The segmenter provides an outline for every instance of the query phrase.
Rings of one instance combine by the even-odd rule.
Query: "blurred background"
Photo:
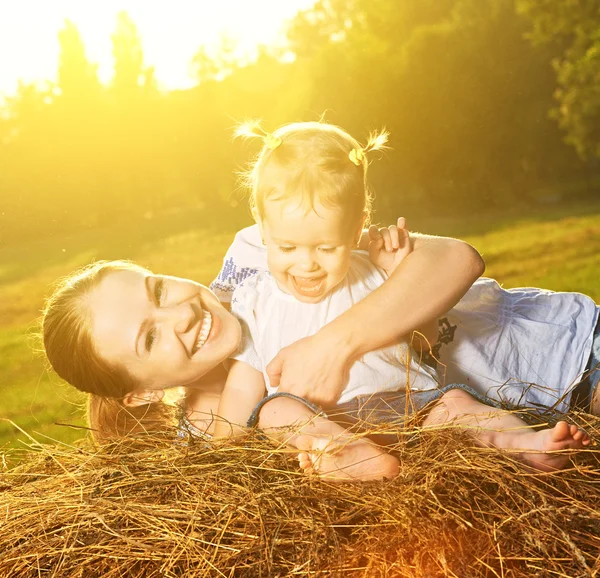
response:
[[[236,176],[257,151],[256,145],[231,140],[236,122],[259,117],[268,131],[290,121],[326,119],[364,141],[370,129],[385,127],[391,132],[390,150],[373,161],[370,174],[376,197],[375,222],[390,223],[403,214],[412,230],[465,237],[485,255],[489,274],[508,286],[529,285],[586,292],[600,302],[600,36],[600,4],[595,0],[324,0],[118,1],[23,0],[0,3],[0,392],[0,447],[13,447],[30,438],[69,442],[83,435],[82,398],[45,369],[36,338],[36,320],[55,279],[96,258],[130,258],[157,271],[211,281],[236,230],[252,222]]]

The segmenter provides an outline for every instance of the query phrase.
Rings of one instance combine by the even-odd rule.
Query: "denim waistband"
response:
[[[272,399],[279,397],[285,397],[293,399],[303,404],[313,411],[318,415],[323,413],[320,408],[308,400],[287,392],[276,392],[265,397],[259,401],[248,420],[247,427],[254,427],[258,425],[260,412],[264,405]]]

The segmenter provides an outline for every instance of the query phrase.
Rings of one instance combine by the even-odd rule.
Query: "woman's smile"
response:
[[[212,315],[205,309],[202,314],[202,319],[199,325],[199,329],[194,347],[193,346],[192,354],[194,354],[204,346],[207,341],[211,328],[213,324],[212,319]]]

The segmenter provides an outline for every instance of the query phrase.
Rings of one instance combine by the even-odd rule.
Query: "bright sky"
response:
[[[99,65],[99,77],[106,82],[112,75],[111,33],[115,30],[116,13],[125,10],[137,26],[143,44],[145,64],[154,66],[157,79],[163,88],[171,89],[188,87],[193,84],[189,76],[189,65],[192,57],[202,45],[210,52],[220,45],[223,35],[235,41],[240,55],[251,56],[258,45],[284,45],[284,23],[300,10],[312,6],[316,0],[0,0],[0,94],[14,92],[19,78],[25,81],[55,80],[59,51],[57,34],[67,18],[78,27],[85,44],[88,59]]]

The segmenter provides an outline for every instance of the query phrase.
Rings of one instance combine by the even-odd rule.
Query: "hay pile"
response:
[[[293,455],[257,438],[247,440],[244,447],[190,440],[187,445],[146,438],[98,450],[89,446],[78,448],[38,448],[21,465],[0,475],[0,576],[13,578],[49,576],[64,578],[183,577],[215,576],[264,578],[291,576],[437,577],[600,576],[600,474],[597,445],[575,457],[574,467],[552,474],[532,473],[506,455],[472,446],[465,433],[452,428],[421,435],[419,444],[399,444],[396,449],[402,463],[402,475],[391,481],[339,485],[305,477],[298,469]],[[587,417],[587,430],[600,440],[600,420]]]

